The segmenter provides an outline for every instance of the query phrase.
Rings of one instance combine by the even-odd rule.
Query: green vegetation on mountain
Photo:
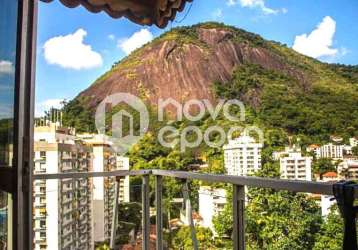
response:
[[[301,134],[318,139],[328,139],[329,135],[334,134],[339,134],[345,136],[354,136],[352,132],[357,130],[358,126],[358,94],[354,90],[354,84],[347,84],[347,86],[325,86],[321,85],[301,86],[297,80],[277,70],[269,70],[257,65],[249,64],[245,64],[238,67],[234,72],[231,80],[226,83],[220,83],[216,82],[214,86],[216,94],[220,97],[230,99],[239,98],[248,104],[257,119],[265,125],[272,127],[281,127],[291,134]],[[350,131],[346,128],[355,128]]]
[[[93,111],[89,110],[88,111],[87,104],[86,106],[88,100],[85,98],[76,98],[72,100],[64,103],[63,112],[63,122],[65,126],[73,127],[76,128],[77,132],[81,133],[82,132],[96,132],[95,127],[95,122],[94,115]]]
[[[348,79],[353,82],[357,83],[358,81],[358,65],[352,65],[334,64],[328,64],[328,68],[329,67],[335,72]]]

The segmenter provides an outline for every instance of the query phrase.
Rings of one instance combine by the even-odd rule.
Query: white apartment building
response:
[[[90,180],[84,179],[64,179],[60,180],[53,179],[49,180],[38,180],[34,181],[33,196],[34,250],[41,250],[45,249],[54,250],[61,249],[76,250],[81,249],[85,250],[93,248],[91,217],[91,201],[92,197]],[[34,173],[46,173],[51,174],[69,172],[85,172],[90,171],[92,162],[91,149],[83,144],[75,135],[73,130],[61,127],[57,124],[53,123],[48,123],[47,125],[35,127],[34,138],[34,150],[35,156]]]
[[[227,202],[226,190],[224,189],[214,189],[210,187],[206,186],[201,186],[199,190],[199,213],[202,218],[201,225],[201,226],[210,228],[213,232],[215,232],[212,220],[214,216],[218,215],[219,213],[223,211],[224,207]]]
[[[325,217],[329,215],[331,207],[335,204],[336,204],[336,200],[335,200],[334,196],[326,195],[321,195],[321,200],[320,204],[321,208],[321,213],[323,217]]]
[[[353,137],[349,139],[350,145],[351,147],[355,147],[358,146],[358,138],[357,137]]]
[[[323,145],[320,147],[315,151],[317,159],[318,158],[330,158],[335,160],[339,159],[343,159],[343,157],[344,145],[336,145],[332,143],[327,144]]]
[[[110,238],[113,215],[114,187],[115,181],[115,177],[95,177],[93,180],[93,235],[94,243],[108,241]],[[84,135],[79,135],[86,144],[92,148],[93,152],[93,172],[102,172],[118,170],[129,170],[129,158],[117,156],[116,152],[112,149],[111,144],[103,135],[93,134],[82,134]],[[129,177],[122,179],[120,183],[119,202],[129,202]]]
[[[287,156],[289,152],[301,152],[301,149],[295,145],[291,146],[293,147],[289,146],[286,146],[284,150],[282,151],[275,151],[272,153],[272,157],[274,161],[278,161],[283,157]]]
[[[312,177],[311,168],[312,161],[312,157],[308,157],[302,156],[301,151],[294,148],[292,149],[286,149],[285,154],[281,155],[280,162],[280,168],[281,178],[286,179],[300,180],[304,180],[311,181]]]
[[[242,176],[250,175],[261,168],[261,150],[263,146],[261,143],[256,143],[253,137],[244,135],[230,141],[223,147],[224,151],[224,156],[225,168],[228,175],[244,175]]]
[[[129,176],[127,176],[125,177],[120,179],[119,192],[119,201],[122,202],[130,202],[130,181]],[[129,170],[129,157],[117,156],[116,163],[117,167],[117,170]]]
[[[338,166],[337,170],[340,178],[350,180],[358,180],[358,160],[354,159],[344,159]]]

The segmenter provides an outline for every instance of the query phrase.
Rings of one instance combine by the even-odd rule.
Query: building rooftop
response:
[[[228,144],[224,145],[224,149],[233,147],[238,146],[250,144],[255,144],[261,147],[263,146],[262,143],[257,143],[255,139],[253,137],[245,135],[238,137],[234,139],[229,139]]]
[[[335,178],[337,177],[337,173],[335,172],[331,172],[333,171],[329,172],[326,172],[326,173],[322,175],[322,177]]]

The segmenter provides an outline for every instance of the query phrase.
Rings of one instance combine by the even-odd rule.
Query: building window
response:
[[[46,222],[43,220],[41,220],[40,223],[40,227],[43,228],[46,226]]]
[[[46,159],[46,151],[40,151],[40,157],[44,159]]]

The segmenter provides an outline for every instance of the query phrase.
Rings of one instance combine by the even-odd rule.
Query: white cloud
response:
[[[115,41],[115,35],[113,34],[109,34],[108,37],[108,39],[113,41],[114,39]]]
[[[283,14],[287,13],[287,9],[286,8],[278,9],[273,9],[266,6],[265,1],[266,0],[227,0],[226,2],[228,6],[233,6],[239,3],[242,7],[253,8],[251,9],[256,8],[260,9],[263,13],[267,15],[272,14],[285,13]]]
[[[3,74],[12,74],[14,71],[14,66],[12,62],[4,60],[0,60],[0,75]]]
[[[212,12],[212,16],[214,19],[218,19],[222,17],[223,16],[223,12],[222,9],[217,9]]]
[[[350,50],[344,47],[342,47],[342,49],[341,47],[339,51],[342,56],[346,55],[351,52]]]
[[[63,102],[63,99],[49,99],[39,103],[36,103],[35,108],[36,106],[35,115],[37,117],[39,117],[44,116],[45,112],[45,111],[49,111],[52,108],[61,109],[63,105],[60,103]]]
[[[228,6],[233,6],[237,4],[237,1],[235,0],[227,0],[227,2],[226,2]]]
[[[118,47],[122,50],[128,55],[129,54],[136,49],[149,42],[153,39],[153,36],[151,32],[147,29],[141,29],[141,30],[134,33],[131,37],[123,39],[120,39],[118,42]]]
[[[281,11],[284,15],[285,14],[288,12],[288,9],[286,8],[282,8]]]
[[[91,46],[83,43],[84,38],[88,33],[84,30],[79,28],[76,32],[64,36],[60,36],[54,37],[48,40],[43,46],[45,59],[49,64],[53,64],[58,65],[64,68],[79,70],[84,69],[88,69],[97,67],[101,66],[103,62],[102,57],[98,52],[93,51]]]
[[[332,48],[333,40],[336,29],[336,22],[330,16],[326,16],[317,26],[310,34],[304,34],[296,36],[292,48],[298,52],[303,54],[309,56],[316,58],[327,56],[335,56],[339,51],[338,49]]]

